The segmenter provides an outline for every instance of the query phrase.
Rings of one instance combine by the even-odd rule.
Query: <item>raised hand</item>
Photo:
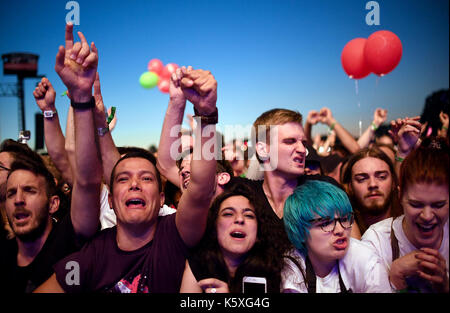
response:
[[[374,111],[373,122],[377,128],[379,126],[386,121],[387,117],[387,110],[379,108],[378,108]]]
[[[89,46],[86,39],[82,33],[78,32],[81,42],[73,43],[73,24],[66,24],[65,41],[65,47],[60,46],[56,57],[55,69],[61,79],[68,89],[71,99],[77,102],[88,102],[92,95],[92,86],[96,76],[98,61],[98,52],[93,42]]]
[[[315,111],[316,110],[312,110],[308,112],[306,123],[313,125],[317,124],[320,120],[321,116],[320,118],[319,112]]]
[[[398,145],[398,150],[402,157],[407,155],[415,146],[419,141],[422,125],[419,121],[420,115],[412,118],[399,119],[391,121],[391,130],[389,130],[389,133]]]
[[[201,69],[195,70],[189,67],[190,68],[181,67],[182,77],[180,82],[181,88],[187,100],[189,100],[194,106],[197,111],[202,115],[208,115],[212,113],[216,110],[217,94],[217,82],[211,72],[202,70]]]
[[[37,104],[42,111],[51,110],[53,111],[55,108],[55,101],[56,93],[53,87],[49,81],[46,77],[43,77],[38,85],[33,92],[33,96],[34,96]]]
[[[173,101],[177,102],[181,104],[185,104],[186,100],[186,98],[181,88],[181,80],[183,76],[181,68],[177,68],[175,72],[173,73],[172,73],[169,85],[169,93],[170,99],[173,103]]]
[[[326,107],[325,107],[321,109],[319,113],[320,118],[320,122],[326,124],[330,126],[335,120],[334,119],[332,113],[330,109]]]

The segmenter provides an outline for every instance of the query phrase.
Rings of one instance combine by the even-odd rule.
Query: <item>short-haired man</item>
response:
[[[355,212],[355,218],[360,234],[352,231],[352,235],[358,238],[363,234],[369,226],[384,219],[401,215],[401,210],[397,192],[398,180],[392,163],[389,157],[381,150],[375,147],[363,149],[350,157],[346,164],[343,174],[343,182],[348,194]]]
[[[38,154],[30,149],[27,144],[23,144],[11,139],[5,139],[0,145],[0,213],[1,217],[0,224],[0,241],[13,238],[14,234],[9,224],[7,219],[5,207],[6,195],[6,185],[7,177],[9,173],[12,163],[18,158],[27,156],[39,160],[40,158]]]
[[[103,230],[99,235],[80,250],[60,261],[55,267],[55,273],[36,292],[80,292],[84,291],[174,293],[178,292],[180,285],[188,249],[199,242],[205,230],[208,210],[213,193],[216,163],[215,159],[204,155],[206,145],[210,140],[214,140],[216,120],[211,120],[198,126],[203,135],[194,142],[194,153],[201,150],[200,158],[192,160],[189,186],[181,197],[176,213],[164,216],[158,216],[159,209],[164,202],[160,176],[156,166],[156,161],[151,154],[129,153],[119,159],[115,164],[111,172],[109,202],[117,217],[117,226]],[[213,76],[207,71],[189,69],[177,77],[172,77],[171,88],[176,88],[185,95],[187,99],[193,103],[198,114],[202,116],[210,116],[216,114],[217,84]],[[68,272],[65,266],[69,261],[79,265],[79,279],[75,282],[65,280]]]
[[[94,81],[98,60],[96,48],[93,43],[91,51],[82,33],[78,33],[83,43],[73,44],[72,24],[66,26],[66,40],[67,56],[65,49],[61,46],[56,57],[55,69],[68,89],[74,109],[76,145],[75,154],[76,166],[70,213],[58,223],[52,223],[52,215],[59,207],[59,197],[55,195],[56,191],[53,177],[43,163],[32,159],[27,162],[17,160],[12,164],[8,175],[6,189],[6,210],[9,222],[17,238],[8,241],[0,256],[0,276],[2,280],[1,288],[8,288],[8,292],[31,292],[51,275],[53,265],[62,257],[80,247],[80,243],[94,235],[98,229],[100,185],[101,181],[101,165],[97,145],[88,135],[94,132],[93,111],[89,101],[92,97],[92,85]],[[79,57],[79,62],[76,66],[69,56],[72,52]],[[46,90],[46,93],[55,91]]]

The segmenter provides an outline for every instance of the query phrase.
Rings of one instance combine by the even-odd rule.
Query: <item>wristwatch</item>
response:
[[[46,110],[44,111],[43,112],[44,118],[49,119],[53,118],[54,115],[58,113],[57,112],[56,110]]]
[[[98,128],[97,127],[98,135],[102,137],[103,136],[109,131],[109,127],[100,127],[102,128]]]

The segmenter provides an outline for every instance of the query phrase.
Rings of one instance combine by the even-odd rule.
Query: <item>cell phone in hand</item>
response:
[[[267,282],[265,277],[247,276],[243,277],[242,285],[242,289],[243,293],[252,294],[256,294],[267,293]]]

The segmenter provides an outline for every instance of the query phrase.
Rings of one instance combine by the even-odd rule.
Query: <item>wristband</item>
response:
[[[447,127],[443,125],[442,128],[444,130],[448,131],[448,127]]]
[[[395,160],[399,162],[405,161],[403,160],[405,159],[396,155],[395,156]]]
[[[57,111],[55,110],[47,110],[43,111],[43,114],[44,118],[49,119],[53,118],[53,116],[57,114]]]
[[[333,131],[335,126],[336,122],[333,122],[329,127],[329,131]]]
[[[199,113],[194,106],[194,111],[195,115],[192,117],[197,118],[199,118],[201,123],[201,124],[205,125],[210,124],[217,124],[218,122],[218,111],[216,106],[215,111],[208,115],[199,115]]]
[[[90,97],[92,98],[87,102],[74,102],[71,98],[71,106],[75,109],[90,109],[95,107],[95,99],[94,97]]]
[[[108,116],[107,121],[108,126],[114,118],[115,113],[116,109],[117,108],[113,106],[112,108],[111,106],[111,114]]]
[[[378,127],[373,121],[371,124],[371,127],[374,132],[375,131],[379,128]]]
[[[98,135],[102,137],[108,132],[109,132],[109,127],[100,127],[102,128],[97,128],[98,134]]]

